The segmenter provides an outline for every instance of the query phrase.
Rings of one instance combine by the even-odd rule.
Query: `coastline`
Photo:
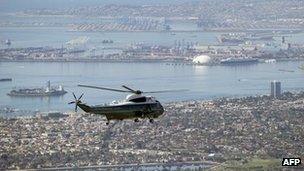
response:
[[[124,60],[110,59],[53,59],[47,60],[43,59],[30,59],[14,60],[4,59],[0,59],[0,62],[13,62],[11,63],[17,62],[15,63],[22,62],[38,62],[36,63],[43,62],[51,62],[49,63],[55,62],[53,63],[62,62],[68,62],[66,63],[73,62],[77,62],[94,63],[98,62],[99,63],[166,63],[192,65],[197,65],[216,66],[226,66],[228,65],[223,65],[219,63],[199,64],[195,64],[190,61],[178,60],[169,60],[149,59],[136,59],[132,60],[128,59]],[[304,61],[304,59],[302,58],[279,58],[281,59],[276,59],[276,62],[289,62],[298,61],[300,62]],[[266,63],[261,61],[262,60],[267,60],[267,58],[264,59],[259,59],[259,62],[257,63]],[[247,65],[245,64],[236,64],[234,65],[231,66],[238,66]]]
[[[195,99],[189,100],[175,101],[163,103],[164,108],[171,108],[174,106],[179,106],[192,103],[210,103],[223,100],[227,101],[231,100],[233,101],[251,98],[259,100],[260,99],[265,99],[265,98],[269,100],[271,99],[269,94],[258,94],[254,95],[235,95],[229,96],[213,97],[209,99]],[[59,110],[41,111],[36,111],[24,110],[24,112],[27,112],[27,115],[17,115],[9,117],[10,116],[1,115],[1,109],[0,111],[0,119],[19,118],[34,118],[38,116],[46,116],[50,113],[60,113],[70,115],[74,115],[75,112],[72,110],[62,110],[64,111]],[[302,95],[304,94],[304,88],[301,89],[303,90],[287,91],[283,92],[283,94]],[[87,114],[83,111],[78,111],[77,113],[81,115],[85,115]],[[20,97],[23,98],[27,98],[25,97]],[[7,108],[10,109],[14,109],[12,108]]]

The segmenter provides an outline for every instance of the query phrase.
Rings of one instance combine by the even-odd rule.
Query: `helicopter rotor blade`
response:
[[[130,88],[124,85],[122,85],[122,87],[133,92],[136,92],[136,90]]]
[[[106,90],[110,91],[123,92],[132,92],[134,91],[129,91],[117,89],[102,87],[97,86],[83,85],[78,85],[79,87],[83,87],[97,89]]]
[[[177,90],[168,90],[156,91],[152,91],[142,92],[145,93],[166,93],[175,92],[179,92],[190,91],[187,89],[179,89]]]
[[[76,102],[75,108],[75,112],[77,112],[77,104]]]
[[[179,92],[190,91],[187,89],[183,89],[173,90],[169,90],[153,91],[148,91],[144,92],[140,90],[135,90],[124,85],[121,86],[126,89],[128,90],[126,90],[116,89],[104,87],[95,86],[85,85],[80,85],[80,84],[77,86],[82,87],[97,89],[112,91],[121,92],[126,92],[138,94],[147,93],[162,93],[175,92]],[[81,94],[81,96],[80,99],[82,96]]]
[[[73,101],[71,102],[67,103],[69,104],[73,104],[77,102]]]
[[[76,96],[73,91],[72,95],[73,94],[75,101],[77,98]]]
[[[81,99],[84,94],[83,92],[80,97],[79,96],[78,101]]]

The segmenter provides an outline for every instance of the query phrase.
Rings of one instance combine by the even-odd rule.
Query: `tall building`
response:
[[[279,98],[281,95],[281,82],[277,81],[272,81],[271,84],[271,97],[275,98]]]

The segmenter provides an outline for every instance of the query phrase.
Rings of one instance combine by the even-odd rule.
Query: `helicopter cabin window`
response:
[[[132,99],[129,101],[136,102],[146,102],[146,97],[140,97],[138,98]]]

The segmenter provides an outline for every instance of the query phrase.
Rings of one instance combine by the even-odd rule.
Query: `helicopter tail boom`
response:
[[[91,107],[83,103],[77,103],[76,105],[81,108],[81,109],[87,113],[92,113],[92,111]]]

